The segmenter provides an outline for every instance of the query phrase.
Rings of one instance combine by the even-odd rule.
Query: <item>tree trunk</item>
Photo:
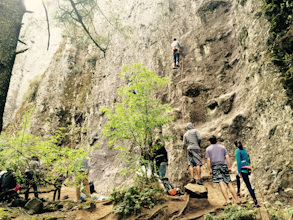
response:
[[[11,74],[15,59],[16,53],[16,49],[21,26],[22,19],[26,9],[24,5],[23,0],[1,0],[0,3],[0,132],[1,134],[3,123],[3,114],[10,82]]]

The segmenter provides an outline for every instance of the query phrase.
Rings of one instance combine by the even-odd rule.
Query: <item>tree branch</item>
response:
[[[33,13],[35,12],[29,11],[25,11],[25,13]]]
[[[18,39],[19,42],[25,45],[28,45],[26,43]]]
[[[48,40],[47,51],[49,49],[50,41],[50,28],[49,24],[48,13],[45,5],[44,0],[42,0],[42,2],[46,15],[47,24],[48,34]]]
[[[28,49],[28,48],[21,50],[16,52],[15,55],[19,55],[18,54],[26,52]]]
[[[105,54],[106,50],[100,47],[100,46],[93,38],[90,34],[88,30],[85,26],[82,20],[82,18],[75,6],[74,2],[72,1],[74,0],[69,0],[74,10],[76,15],[77,15],[78,21],[82,26],[84,30],[88,35],[97,47],[104,53],[104,58],[105,56]]]

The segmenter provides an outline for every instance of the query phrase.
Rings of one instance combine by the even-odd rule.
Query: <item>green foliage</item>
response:
[[[276,209],[278,210],[273,209],[269,209],[271,210],[268,210],[269,216],[270,219],[273,220],[285,220],[286,218],[284,216],[284,211],[281,209]]]
[[[164,192],[157,179],[150,180],[140,176],[136,176],[136,178],[132,186],[122,190],[118,190],[114,189],[110,195],[110,198],[115,206],[113,212],[123,216],[124,215],[128,215],[132,213],[137,213],[143,207],[149,209],[153,208],[157,204],[161,203],[164,199]]]
[[[30,130],[31,126],[30,116],[31,116],[33,109],[28,110],[23,117],[23,122],[21,125],[21,129],[15,133],[9,136],[2,132],[0,142],[0,170],[10,167],[13,168],[16,173],[19,182],[22,182],[22,188],[26,188],[25,186],[31,185],[34,182],[40,185],[48,186],[53,185],[56,187],[61,186],[54,183],[62,174],[65,177],[72,175],[75,171],[81,167],[81,159],[85,158],[88,152],[87,146],[79,149],[71,149],[66,146],[58,146],[57,144],[61,137],[61,136],[65,135],[62,128],[54,132],[54,134],[49,134],[42,136],[38,136],[31,134]],[[25,170],[28,166],[32,156],[36,156],[39,158],[41,165],[41,170],[33,172],[33,182],[29,182],[24,181],[25,175],[24,177]],[[81,179],[84,174],[80,173],[76,173],[76,179]],[[72,179],[68,178],[67,180],[68,185]]]
[[[224,210],[220,215],[216,216],[209,214],[207,214],[204,216],[205,220],[252,220],[257,219],[256,216],[256,215],[258,211],[256,210],[252,210],[244,207],[236,206],[237,207],[231,206],[227,206]]]
[[[35,101],[36,95],[39,87],[40,81],[41,83],[41,78],[40,76],[36,76],[35,78],[30,81],[28,90],[27,91],[24,95],[23,101],[24,99],[24,101],[33,102]]]
[[[263,0],[263,10],[266,17],[271,23],[270,33],[270,37],[268,41],[269,46],[271,51],[271,54],[275,64],[278,65],[282,74],[282,80],[284,88],[287,89],[287,93],[290,98],[293,94],[293,65],[292,67],[293,59],[293,26],[292,28],[293,18],[292,16],[293,12],[293,2],[290,0]]]
[[[102,130],[102,133],[109,138],[109,146],[115,146],[115,149],[121,150],[124,155],[126,162],[128,162],[130,166],[124,169],[123,173],[132,172],[138,169],[138,162],[139,155],[148,155],[152,154],[153,150],[159,148],[155,144],[151,145],[150,143],[155,143],[156,138],[158,138],[157,132],[165,125],[169,124],[173,117],[169,114],[172,110],[168,104],[162,104],[160,99],[156,98],[156,92],[167,84],[170,78],[166,77],[160,77],[144,67],[137,63],[129,67],[127,66],[123,68],[123,73],[119,75],[121,78],[132,79],[131,85],[123,87],[118,89],[118,93],[122,98],[121,102],[116,103],[114,110],[107,107],[101,109],[109,119]],[[129,142],[131,146],[136,146],[134,150],[129,148]],[[162,139],[166,139],[170,137],[159,137]],[[129,141],[125,145],[123,141]]]

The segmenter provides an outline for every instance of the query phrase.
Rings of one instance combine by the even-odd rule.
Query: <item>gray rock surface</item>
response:
[[[110,193],[112,188],[127,186],[132,181],[130,177],[126,179],[117,173],[124,165],[117,152],[107,146],[107,141],[102,140],[101,129],[106,121],[101,108],[108,105],[112,108],[119,99],[117,88],[127,85],[127,81],[117,77],[123,66],[139,62],[160,76],[170,76],[170,82],[167,87],[157,93],[164,103],[169,103],[174,110],[175,118],[171,126],[163,129],[163,135],[171,133],[176,137],[165,144],[169,157],[169,179],[175,187],[183,187],[189,180],[186,157],[186,150],[181,150],[183,131],[186,123],[191,121],[201,133],[202,139],[201,153],[204,157],[206,148],[209,144],[208,139],[212,134],[218,137],[219,143],[227,147],[233,164],[233,170],[236,171],[233,142],[237,139],[241,140],[244,146],[249,152],[255,168],[251,177],[252,183],[258,196],[260,190],[267,192],[264,199],[275,200],[292,204],[292,195],[283,191],[293,184],[293,163],[291,159],[293,137],[292,126],[293,122],[292,115],[293,111],[287,103],[288,99],[280,81],[280,75],[277,68],[267,54],[267,41],[269,34],[270,25],[264,17],[260,15],[262,0],[247,0],[243,5],[237,0],[184,0],[178,1],[136,0],[122,1],[114,0],[110,1],[102,0],[98,2],[106,17],[116,12],[126,25],[133,27],[132,41],[126,41],[106,22],[104,17],[97,13],[97,20],[96,24],[105,35],[110,34],[110,46],[106,54],[106,59],[97,60],[95,67],[89,64],[86,60],[99,51],[92,47],[81,51],[75,44],[76,36],[63,37],[52,59],[47,57],[46,62],[36,72],[40,74],[45,73],[40,84],[35,102],[23,105],[14,119],[10,121],[12,113],[6,113],[6,123],[17,123],[26,108],[36,106],[33,115],[32,131],[37,134],[44,134],[51,127],[59,127],[72,124],[77,133],[69,138],[65,138],[62,143],[75,147],[99,143],[101,147],[94,150],[91,156],[92,166],[89,177],[94,183],[99,192],[105,195]],[[170,44],[175,36],[182,45],[182,54],[184,61],[181,81],[181,69],[173,70]],[[14,96],[8,99],[9,112],[16,112],[21,105],[14,105],[15,100],[20,100],[24,90],[11,87]],[[24,63],[17,59],[15,68],[21,70],[21,66],[29,63],[33,54],[23,54],[28,60]],[[203,159],[202,176],[208,176],[205,158]],[[22,81],[21,77],[12,79],[12,84]],[[183,125],[181,101],[185,112]],[[80,120],[77,124],[75,119],[82,113]],[[183,88],[183,97],[181,97],[181,82]],[[45,32],[39,35],[45,38]],[[278,196],[273,193],[279,192]]]

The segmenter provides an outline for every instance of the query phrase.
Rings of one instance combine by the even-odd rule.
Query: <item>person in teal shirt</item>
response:
[[[239,198],[240,196],[240,178],[243,178],[244,181],[254,201],[254,203],[253,207],[260,207],[260,206],[257,201],[254,191],[251,186],[249,179],[250,171],[251,173],[250,160],[249,155],[247,150],[243,148],[242,143],[238,140],[237,139],[234,143],[236,148],[235,153],[236,157],[238,174],[236,175],[237,185],[237,194]]]

